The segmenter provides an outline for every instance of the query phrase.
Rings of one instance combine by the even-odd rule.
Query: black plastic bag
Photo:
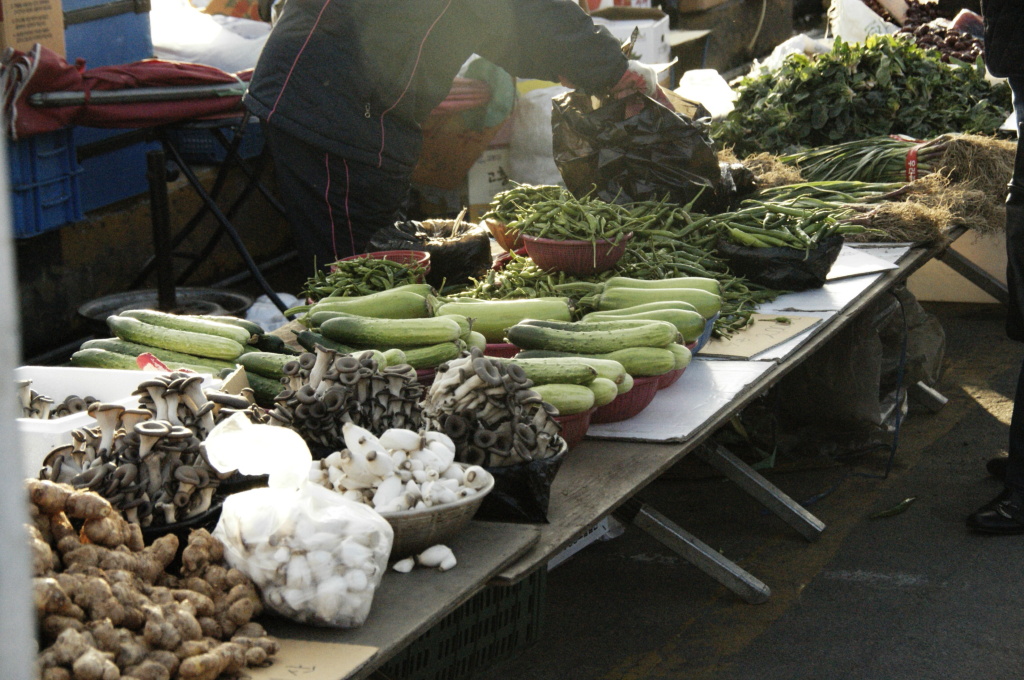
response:
[[[639,93],[607,102],[594,110],[592,97],[576,92],[570,92],[553,99],[552,122],[554,159],[568,190],[576,197],[591,194],[607,202],[625,203],[668,198],[670,202],[685,205],[697,197],[693,210],[700,212],[722,212],[728,210],[738,195],[731,165],[719,162],[705,122],[674,111]],[[639,113],[627,117],[627,110],[631,112],[641,106]]]
[[[834,233],[818,243],[817,247],[807,251],[785,247],[752,247],[740,245],[723,238],[719,239],[716,248],[719,254],[727,263],[732,272],[753,282],[775,290],[798,291],[822,286],[843,245],[843,236]]]
[[[474,518],[481,520],[528,523],[546,523],[552,482],[566,455],[564,452],[555,457],[511,465],[489,467],[485,468],[495,477],[495,487],[484,499]]]
[[[370,240],[366,250],[373,251],[404,249],[430,252],[430,269],[425,281],[439,290],[442,285],[448,286],[469,283],[469,279],[482,277],[492,264],[489,231],[481,225],[454,220],[430,220],[418,221],[408,220],[377,231]]]

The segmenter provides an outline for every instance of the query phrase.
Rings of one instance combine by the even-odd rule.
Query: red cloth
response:
[[[105,128],[143,128],[187,119],[233,115],[242,111],[241,96],[184,99],[171,101],[103,104],[89,103],[56,107],[36,107],[28,102],[32,94],[43,92],[85,92],[148,88],[223,84],[247,81],[252,71],[231,74],[209,66],[152,59],[121,65],[87,69],[69,64],[55,52],[37,44],[28,52],[7,50],[0,61],[0,77],[6,126],[12,139],[55,130],[71,125]]]
[[[617,99],[627,97],[637,92],[646,94],[647,84],[643,77],[639,73],[626,69],[619,81],[611,90],[611,94]],[[675,110],[659,85],[651,98],[670,109]],[[636,115],[643,109],[644,104],[641,98],[627,106],[625,113],[626,118]]]

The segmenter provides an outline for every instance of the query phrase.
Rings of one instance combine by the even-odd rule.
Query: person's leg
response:
[[[273,158],[278,197],[286,209],[299,254],[300,266],[309,274],[341,258],[362,252],[375,232],[401,219],[409,190],[409,173],[385,171],[326,152],[282,132],[274,126],[264,125],[265,136]]]

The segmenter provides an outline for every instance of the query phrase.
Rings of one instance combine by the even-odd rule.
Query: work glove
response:
[[[653,67],[635,60],[630,60],[626,70],[618,83],[612,88],[612,92],[617,94],[621,92],[629,94],[633,91],[639,91],[649,96],[654,96],[658,87],[658,75]]]

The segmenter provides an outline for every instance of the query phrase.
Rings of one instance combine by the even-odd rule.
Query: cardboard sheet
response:
[[[274,657],[274,663],[266,668],[256,668],[246,669],[245,676],[251,680],[295,680],[299,677],[303,680],[341,680],[349,676],[370,660],[377,651],[376,647],[290,639],[279,639],[280,649]]]
[[[651,404],[635,417],[621,422],[591,425],[587,433],[588,438],[657,442],[684,442],[699,428],[730,404],[749,385],[774,366],[772,362],[717,360],[703,359],[696,357],[679,380],[672,385],[658,392]]]
[[[751,316],[751,324],[728,339],[712,338],[699,354],[705,358],[718,357],[736,359],[750,359],[769,349],[785,342],[808,330],[821,321],[821,317],[784,314],[766,314],[756,313]]]
[[[836,261],[833,265],[827,276],[828,281],[898,268],[897,264],[874,254],[869,250],[848,245],[844,245]]]

